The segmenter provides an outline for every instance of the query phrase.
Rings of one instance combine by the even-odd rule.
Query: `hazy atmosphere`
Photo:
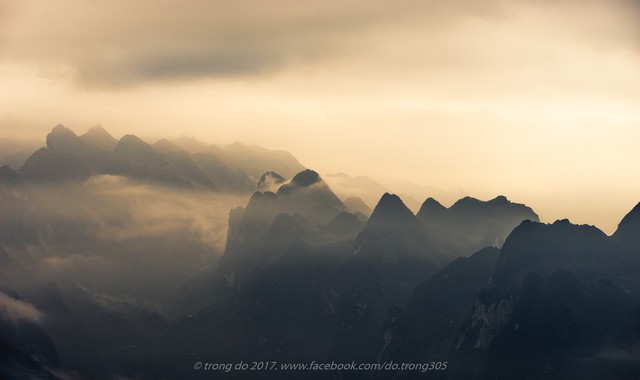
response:
[[[166,1],[0,1],[0,140],[33,139],[41,140],[58,122],[80,133],[99,123],[117,137],[133,132],[151,142],[186,134],[221,146],[235,141],[291,151],[303,164],[324,174],[339,172],[367,176],[383,182],[405,180],[487,200],[501,193],[532,206],[546,222],[567,216],[572,222],[594,224],[611,234],[622,216],[637,202],[640,186],[636,165],[640,157],[640,22],[640,2],[633,0],[595,1],[340,1],[184,1],[179,3]]]
[[[369,0],[186,0],[182,1],[0,0],[0,380],[250,379],[631,380],[640,379],[640,7],[640,0],[497,0],[493,1]]]

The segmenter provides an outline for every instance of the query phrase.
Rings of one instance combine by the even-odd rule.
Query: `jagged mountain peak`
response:
[[[617,229],[613,236],[617,239],[631,240],[640,242],[640,203],[639,203],[627,214],[626,214],[619,224]]]
[[[86,133],[79,137],[87,144],[93,147],[99,148],[105,150],[112,151],[115,147],[118,141],[105,129],[100,125],[95,125],[89,129]]]
[[[273,171],[268,171],[261,176],[260,180],[264,180],[265,179],[268,177],[270,177],[283,181],[286,179],[277,173]]]
[[[310,169],[305,169],[294,176],[292,180],[284,184],[278,189],[277,194],[280,195],[290,195],[298,192],[303,189],[308,188],[315,184],[321,184],[325,186],[320,186],[324,191],[331,192],[332,196],[336,197],[329,188],[327,184],[321,178],[318,173]]]
[[[120,139],[119,143],[124,144],[134,144],[149,145],[137,136],[132,134],[126,134]]]
[[[424,202],[420,208],[416,216],[422,220],[427,220],[435,218],[439,218],[447,214],[448,209],[432,197],[428,197]]]
[[[497,197],[489,201],[488,202],[488,203],[497,204],[506,204],[510,203],[510,202],[506,196],[502,195],[498,195]]]
[[[322,181],[322,180],[318,173],[311,169],[307,169],[295,175],[291,182],[293,184],[299,187],[306,187]]]
[[[87,133],[98,134],[111,136],[112,137],[109,133],[102,125],[98,124],[93,126],[88,129]]]
[[[632,223],[635,224],[640,224],[640,203],[638,203],[622,220],[620,224],[620,226],[624,226]]]
[[[278,199],[277,195],[271,192],[263,192],[255,191],[252,195],[246,207],[246,214],[248,214],[268,208],[272,208],[276,206]]]
[[[486,203],[476,198],[468,196],[466,196],[461,199],[455,202],[450,208],[450,210],[455,212],[460,211],[466,210],[480,206]]]
[[[258,182],[257,189],[262,192],[271,191],[277,191],[280,186],[286,181],[286,179],[274,171],[268,171],[261,176]]]
[[[303,215],[313,224],[323,224],[327,223],[339,213],[346,210],[346,208],[340,199],[336,196],[328,185],[320,177],[315,171],[306,169],[300,172],[290,181],[280,186],[276,194],[280,197],[287,212],[292,213],[299,213]]]
[[[70,129],[64,126],[64,125],[60,123],[53,127],[51,133],[71,132],[74,133]]]
[[[392,224],[396,225],[413,224],[417,222],[415,215],[412,212],[396,194],[385,193],[380,200],[374,209],[369,221],[370,225]]]
[[[558,268],[576,268],[576,274],[589,277],[603,265],[603,260],[607,254],[607,244],[608,238],[606,234],[594,226],[573,224],[566,219],[562,219],[550,224],[524,220],[507,238],[501,251],[500,258],[494,280],[494,285],[519,284],[528,272],[544,275],[549,275]]]
[[[155,152],[152,146],[136,136],[131,134],[127,134],[122,137],[118,142],[114,150],[119,153],[149,152]]]
[[[46,144],[48,149],[58,149],[73,148],[82,143],[77,134],[70,129],[61,124],[57,124],[52,130],[46,137]]]

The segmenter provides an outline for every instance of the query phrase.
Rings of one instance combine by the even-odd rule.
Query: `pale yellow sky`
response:
[[[268,0],[236,1],[164,1],[0,0],[0,137],[42,138],[55,124],[62,123],[80,133],[98,122],[118,137],[128,132],[149,138],[189,135],[220,144],[238,141],[291,151],[303,164],[324,173],[341,171],[380,179],[409,180],[487,199],[501,193],[533,207],[546,222],[568,216],[573,222],[594,224],[611,234],[620,218],[640,200],[640,177],[636,168],[640,154],[640,2],[636,0],[414,1],[349,0],[341,2]]]

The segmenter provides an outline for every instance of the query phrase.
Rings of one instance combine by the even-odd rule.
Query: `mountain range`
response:
[[[83,180],[95,175],[107,174],[124,176],[143,181],[182,188],[201,188],[222,191],[247,192],[255,189],[261,174],[268,171],[274,170],[291,176],[305,168],[290,154],[283,151],[275,151],[255,146],[250,147],[235,143],[223,149],[185,138],[178,139],[174,142],[163,139],[152,145],[133,135],[126,135],[117,140],[100,126],[93,127],[80,136],[62,125],[58,125],[46,136],[46,146],[33,153],[18,171],[20,177],[32,182],[57,182],[71,180]]]
[[[401,196],[385,191],[372,202],[365,191],[336,192],[336,176],[322,177],[316,171],[303,168],[290,154],[237,144],[221,149],[188,137],[149,144],[132,134],[116,139],[99,126],[80,136],[60,125],[47,136],[47,146],[33,153],[21,169],[0,168],[0,378],[97,378],[179,379],[214,375],[194,370],[195,361],[237,362],[241,361],[401,363],[448,362],[446,371],[330,371],[318,373],[291,372],[289,378],[328,378],[569,379],[637,379],[640,375],[640,203],[624,217],[611,237],[594,227],[562,220],[542,224],[534,210],[501,195],[486,201],[464,196],[447,208],[433,197],[427,198],[415,214]],[[210,243],[212,212],[229,211],[223,253],[218,257],[202,247]],[[209,205],[235,191],[244,207]],[[103,174],[129,178],[135,186],[126,181],[86,181]],[[246,373],[214,373],[221,378],[253,377]],[[166,202],[161,188],[207,190],[200,192],[172,190]],[[379,191],[374,182],[361,177],[355,181]],[[178,273],[182,263],[192,260],[187,276]],[[130,232],[131,220],[141,219],[142,229]],[[354,181],[350,176],[337,175],[345,184]],[[140,182],[152,189],[142,193]],[[186,206],[194,201],[195,212]]]

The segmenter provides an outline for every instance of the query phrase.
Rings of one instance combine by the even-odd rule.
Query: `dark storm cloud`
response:
[[[598,13],[602,13],[602,1],[563,1],[559,2],[528,0],[522,1],[385,1],[379,0],[313,1],[255,0],[241,2],[220,0],[152,1],[112,1],[108,2],[68,0],[54,2],[40,1],[28,2],[0,0],[0,20],[6,25],[0,28],[0,41],[4,46],[4,59],[34,61],[49,68],[48,75],[55,71],[50,67],[58,65],[62,74],[70,72],[84,85],[122,86],[139,82],[204,77],[254,76],[285,69],[290,66],[307,63],[322,63],[325,59],[358,56],[361,51],[374,50],[390,29],[403,28],[409,30],[407,41],[396,41],[397,45],[416,46],[416,41],[433,42],[432,47],[417,45],[426,52],[415,61],[424,65],[481,61],[457,41],[450,42],[451,49],[440,54],[432,49],[448,45],[447,31],[469,18],[487,19],[496,25],[513,20],[516,15],[542,8],[556,9],[563,19],[553,23],[560,29],[566,27],[576,32],[576,38],[594,39],[601,45],[633,39],[637,43],[638,27],[625,22],[614,24],[598,21]],[[636,14],[639,8],[637,0],[617,0],[609,2],[612,9],[624,9]]]
[[[159,1],[125,2],[91,2],[67,0],[60,2],[5,3],[13,23],[3,29],[11,35],[7,49],[9,58],[38,61],[43,64],[68,66],[84,84],[123,85],[140,81],[212,76],[257,75],[303,62],[316,61],[353,51],[368,43],[367,33],[394,23],[421,23],[435,25],[452,22],[460,13],[475,12],[481,14],[494,13],[498,7],[491,3],[467,5],[462,2],[424,2],[402,1],[397,2],[352,0],[340,2],[271,0],[238,2],[189,0],[180,2]]]

